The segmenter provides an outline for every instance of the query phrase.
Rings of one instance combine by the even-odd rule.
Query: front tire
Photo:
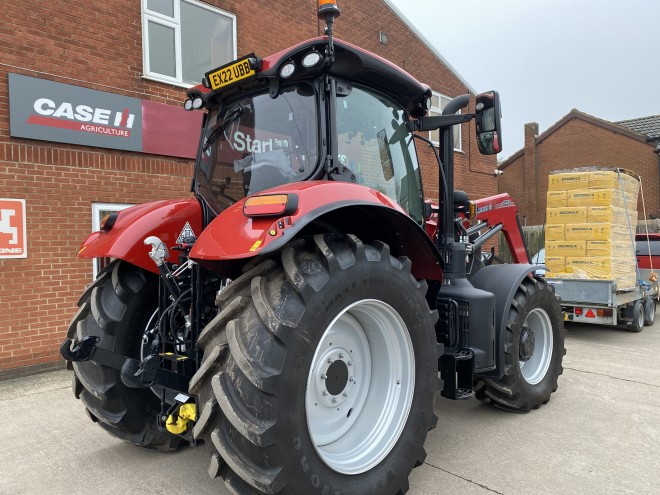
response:
[[[117,260],[104,269],[79,299],[79,309],[70,324],[67,336],[74,341],[89,336],[101,337],[97,346],[139,360],[144,332],[157,306],[157,296],[158,280],[154,275],[126,262]],[[73,381],[74,396],[83,402],[91,419],[112,435],[132,444],[158,450],[174,450],[180,442],[178,438],[158,429],[156,422],[161,403],[150,389],[136,389],[127,387],[121,380],[120,371],[89,361],[73,363],[74,376]]]
[[[549,401],[552,393],[557,390],[557,380],[563,371],[562,360],[565,353],[564,342],[565,332],[561,310],[552,288],[544,279],[535,277],[526,277],[520,284],[510,305],[504,342],[504,376],[499,379],[485,379],[475,386],[476,395],[478,399],[490,402],[497,407],[517,412],[528,412],[541,406]]]
[[[412,278],[409,260],[392,258],[386,244],[365,245],[352,236],[319,235],[285,248],[277,260],[263,260],[230,285],[219,297],[220,313],[203,331],[198,341],[204,352],[203,362],[189,389],[200,397],[200,417],[193,434],[212,446],[211,476],[221,475],[233,493],[282,493],[304,495],[311,493],[336,493],[360,495],[395,495],[408,491],[408,474],[426,458],[423,446],[428,430],[438,421],[432,410],[438,385],[437,364],[439,350],[434,331],[436,312],[431,312],[425,299],[426,285]]]

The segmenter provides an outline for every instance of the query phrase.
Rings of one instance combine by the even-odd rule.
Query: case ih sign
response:
[[[10,131],[12,136],[98,147],[189,158],[194,158],[199,131],[201,118],[198,113],[185,112],[182,108],[95,90],[9,73],[10,117]]]
[[[16,199],[0,198],[0,259],[13,258],[27,258],[26,228],[26,211],[24,199]]]

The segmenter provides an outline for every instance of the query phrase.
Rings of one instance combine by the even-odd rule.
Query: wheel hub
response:
[[[534,352],[535,346],[535,338],[534,331],[529,327],[523,327],[520,337],[519,354],[519,360],[523,362],[527,362],[532,356]]]
[[[355,383],[355,379],[351,373],[353,366],[352,358],[350,352],[342,347],[338,346],[327,350],[316,368],[315,388],[317,401],[328,407],[338,407],[351,396]]]

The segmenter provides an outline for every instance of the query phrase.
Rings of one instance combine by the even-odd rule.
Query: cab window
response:
[[[401,106],[383,95],[354,86],[349,95],[337,97],[337,123],[338,157],[340,162],[354,173],[357,182],[385,194],[399,204],[418,223],[422,224],[422,191],[419,167],[411,134],[408,129],[406,112]]]

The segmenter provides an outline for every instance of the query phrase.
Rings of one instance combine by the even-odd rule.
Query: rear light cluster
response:
[[[596,309],[576,307],[574,309],[574,313],[576,316],[580,316],[584,315],[585,318],[606,317],[613,317],[613,309]]]
[[[277,216],[281,216],[290,215],[296,211],[298,206],[298,197],[294,194],[273,194],[271,195],[252,196],[245,201],[243,208],[244,215],[250,217]]]

